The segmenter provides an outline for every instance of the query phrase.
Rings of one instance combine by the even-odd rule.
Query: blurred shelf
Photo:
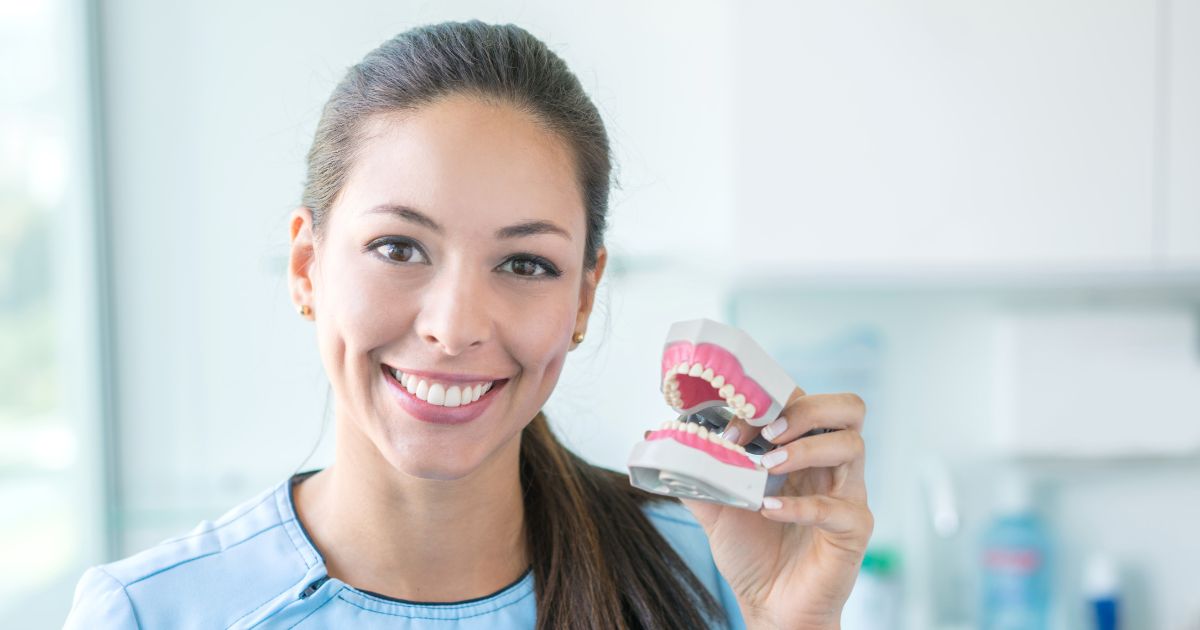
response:
[[[1186,290],[1200,296],[1200,266],[1147,267],[1081,267],[1015,264],[1002,266],[934,265],[925,266],[895,265],[822,266],[790,271],[740,272],[734,278],[738,285],[749,288],[769,287],[875,289],[952,291],[985,289],[996,290],[1060,289],[1065,288],[1127,290]]]

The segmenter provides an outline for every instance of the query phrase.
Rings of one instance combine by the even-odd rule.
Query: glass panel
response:
[[[0,507],[0,556],[9,570],[0,575],[0,627],[57,627],[66,616],[75,584],[85,566],[101,560],[103,484],[98,473],[101,450],[99,372],[96,368],[98,320],[93,193],[90,159],[89,112],[84,4],[81,0],[0,0],[0,133]]]

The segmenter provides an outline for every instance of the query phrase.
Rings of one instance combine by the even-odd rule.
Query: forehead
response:
[[[473,96],[449,96],[413,111],[375,115],[364,124],[363,136],[338,204],[353,214],[360,214],[381,203],[397,203],[415,206],[436,218],[467,218],[485,225],[509,224],[517,220],[551,220],[574,232],[585,227],[584,207],[571,151],[564,139],[539,124],[532,116],[507,105],[487,103]]]

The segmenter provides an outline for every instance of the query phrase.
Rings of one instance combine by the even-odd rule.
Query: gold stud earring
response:
[[[584,338],[584,333],[580,331],[573,334],[572,340],[574,343],[579,344],[583,342]]]
[[[298,308],[299,315],[303,317],[308,317],[312,312],[311,308],[307,305],[300,305]]]

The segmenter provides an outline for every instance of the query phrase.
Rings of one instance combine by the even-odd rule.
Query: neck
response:
[[[363,436],[348,428],[349,423],[340,418],[337,422],[336,463],[294,487],[295,504],[299,517],[325,561],[328,574],[356,588],[410,601],[433,602],[461,601],[490,595],[517,580],[530,564],[524,531],[524,508],[519,476],[520,433],[485,463],[465,478],[447,481],[416,478],[395,469]]]

